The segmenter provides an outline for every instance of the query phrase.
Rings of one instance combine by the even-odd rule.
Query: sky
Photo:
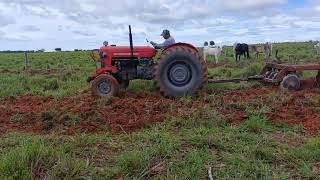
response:
[[[274,42],[320,40],[320,0],[47,0],[0,0],[0,50],[32,50],[44,49],[51,52],[55,48],[60,48],[64,50],[83,49],[97,49],[102,45],[103,41],[107,41],[111,44],[122,45],[129,45],[128,38],[128,25],[131,24],[134,38],[134,45],[147,45],[146,39],[158,42],[164,41],[160,35],[163,29],[169,29],[173,37],[179,42],[187,42],[200,47],[204,42],[212,40],[221,45],[233,44],[234,42],[259,43],[270,41]]]

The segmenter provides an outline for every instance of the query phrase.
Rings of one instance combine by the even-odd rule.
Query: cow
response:
[[[273,48],[272,43],[268,42],[266,43],[262,46],[252,45],[251,48],[252,50],[255,54],[255,58],[257,59],[259,58],[259,54],[262,53],[264,53],[266,58],[269,58],[272,54],[272,50]]]
[[[210,55],[215,57],[215,63],[218,64],[219,59],[219,55],[220,57],[223,51],[222,47],[218,46],[217,47],[213,41],[210,41],[210,47],[207,41],[206,43],[205,41],[203,50],[204,56],[203,54],[205,63],[208,55],[209,56]]]
[[[264,46],[265,54],[266,58],[268,58],[272,56],[273,44],[270,42],[266,42]]]
[[[320,54],[320,42],[318,43],[315,45],[314,44],[314,49],[315,49],[317,54]]]
[[[258,59],[259,58],[259,54],[261,53],[265,53],[265,50],[263,46],[252,45],[251,48],[255,55],[255,58]]]
[[[242,43],[235,43],[234,46],[234,53],[236,57],[235,56],[237,62],[239,57],[239,62],[241,58],[241,55],[245,55],[243,56],[248,59],[250,58],[249,48],[248,44]]]

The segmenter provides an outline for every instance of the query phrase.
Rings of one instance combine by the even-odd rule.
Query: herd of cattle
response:
[[[242,56],[243,56],[247,59],[251,58],[250,57],[249,48],[250,46],[251,50],[254,54],[256,59],[258,59],[260,54],[264,54],[266,58],[266,59],[271,57],[273,50],[273,44],[270,42],[266,42],[265,44],[259,45],[253,45],[249,46],[248,44],[235,42],[233,45],[233,53],[236,61],[240,61],[241,57]],[[204,60],[206,61],[208,56],[213,56],[215,57],[215,61],[216,65],[219,62],[219,58],[222,54],[224,51],[224,47],[216,46],[214,42],[215,41],[210,41],[210,43],[206,42],[205,41],[203,50],[204,54]],[[320,42],[315,45],[314,46],[315,49],[317,54],[320,54]]]

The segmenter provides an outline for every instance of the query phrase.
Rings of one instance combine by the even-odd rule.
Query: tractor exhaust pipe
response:
[[[131,56],[131,60],[135,59],[134,58],[133,47],[133,40],[132,36],[131,25],[129,25],[129,36],[130,44]]]

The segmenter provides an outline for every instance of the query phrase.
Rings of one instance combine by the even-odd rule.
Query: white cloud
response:
[[[294,1],[282,0],[183,0],[107,0],[57,0],[53,1],[47,0],[0,0],[0,32],[4,32],[0,36],[0,49],[19,49],[26,47],[52,49],[59,45],[64,49],[75,49],[96,48],[105,40],[109,40],[113,44],[128,44],[128,23],[133,26],[135,44],[145,44],[145,38],[159,41],[163,40],[159,35],[164,28],[170,29],[174,37],[179,41],[189,42],[200,46],[205,40],[215,40],[224,43],[231,43],[237,40],[245,42],[259,42],[269,38],[279,41],[286,39],[317,38],[316,32],[320,29],[320,17],[319,12],[320,0],[310,1],[302,7],[285,9],[287,4]],[[9,43],[9,39],[16,40]]]
[[[23,31],[30,32],[36,32],[40,31],[40,28],[37,27],[32,25],[28,25],[24,26],[21,28]]]
[[[263,8],[267,8],[271,6],[279,5],[287,2],[287,0],[240,0],[242,1],[236,0],[216,0],[217,5],[219,5],[229,10],[241,10],[239,11],[246,10],[253,10]]]
[[[249,31],[249,29],[247,28],[243,28],[241,29],[235,29],[233,32],[234,35],[243,35],[248,33]]]
[[[8,25],[11,24],[15,23],[15,20],[13,18],[5,16],[0,14],[0,27],[3,27]]]

